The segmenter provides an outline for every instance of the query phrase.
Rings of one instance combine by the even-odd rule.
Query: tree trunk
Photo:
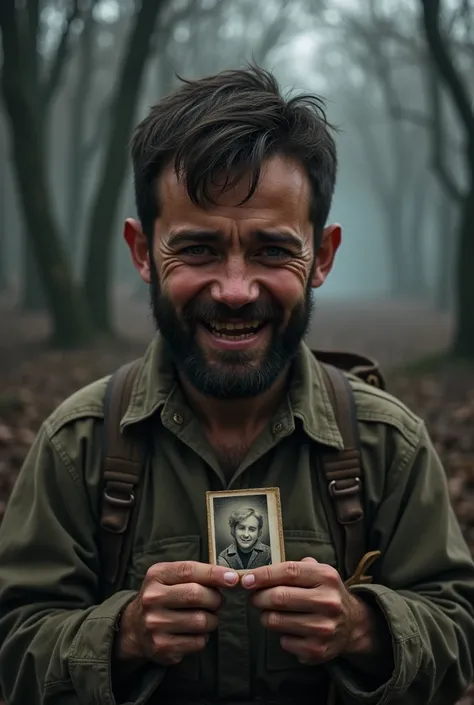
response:
[[[474,359],[474,279],[473,275],[474,261],[474,169],[473,171],[469,191],[464,200],[462,206],[459,232],[457,266],[457,299],[456,322],[453,349],[454,355]]]
[[[132,128],[142,78],[149,53],[158,11],[166,4],[166,0],[142,3],[135,20],[135,25],[131,33],[126,53],[123,61],[111,111],[113,118],[105,151],[102,171],[92,207],[87,234],[84,284],[87,303],[93,321],[97,328],[105,333],[112,331],[111,307],[110,297],[112,286],[112,272],[114,259],[112,246],[115,230],[115,218],[121,190],[127,166],[127,152],[126,147]]]
[[[40,9],[38,0],[32,3],[27,3],[25,19],[27,23],[27,28],[23,38],[27,40],[22,48],[25,54],[26,64],[30,81],[30,102],[34,101],[33,107],[38,131],[42,133],[45,127],[44,120],[45,116],[40,86],[40,73],[38,61],[38,36]],[[43,311],[46,307],[45,297],[38,266],[30,246],[26,222],[21,222],[20,297],[20,308],[26,312]],[[44,153],[47,154],[47,150],[44,145]]]
[[[428,287],[425,266],[425,258],[423,244],[423,227],[426,210],[426,202],[428,191],[428,175],[421,173],[413,186],[411,194],[412,200],[412,210],[410,214],[410,221],[407,228],[408,236],[406,243],[406,250],[404,254],[404,261],[408,269],[407,276],[407,296],[413,300],[422,300],[427,298],[428,292]]]
[[[76,347],[90,342],[92,338],[92,329],[87,318],[85,306],[74,286],[55,220],[46,177],[45,158],[41,141],[41,128],[38,128],[24,65],[24,58],[21,53],[14,3],[9,0],[1,3],[0,14],[4,58],[2,74],[2,86],[4,101],[9,120],[14,168],[32,252],[39,268],[53,327],[52,343],[61,347]]]
[[[6,229],[4,223],[0,223],[0,294],[6,292],[8,288],[7,267],[7,254],[6,233]]]
[[[458,224],[460,208],[458,202],[453,200],[444,189],[440,188],[440,197],[437,222],[438,230],[436,248],[436,267],[434,297],[434,305],[437,311],[442,312],[452,311],[454,302],[454,291],[455,269],[458,247],[458,239],[459,229]]]
[[[20,306],[22,310],[27,312],[44,311],[46,307],[46,301],[40,275],[36,261],[31,249],[31,245],[26,226],[22,228],[22,240],[21,267],[22,271],[21,278],[22,288]]]
[[[1,152],[2,162],[0,165],[0,294],[5,292],[8,288],[8,283],[7,270],[8,266],[7,259],[7,239],[6,234],[7,230],[6,213],[6,175],[7,170],[6,149],[2,139],[2,147]],[[0,130],[0,137],[3,137],[3,130]]]
[[[84,190],[87,165],[86,145],[85,141],[88,109],[88,102],[94,63],[94,34],[95,23],[93,15],[93,6],[91,6],[80,39],[77,72],[71,106],[69,152],[69,182],[67,188],[67,228],[66,239],[69,244],[73,262],[77,263],[81,250],[81,239],[83,222]]]

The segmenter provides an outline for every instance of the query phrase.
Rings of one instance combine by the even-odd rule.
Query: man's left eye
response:
[[[290,252],[284,248],[276,246],[265,247],[261,252],[264,256],[267,256],[271,258],[286,258],[291,256]]]

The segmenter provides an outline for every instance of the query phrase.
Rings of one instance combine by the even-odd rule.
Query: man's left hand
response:
[[[377,646],[374,642],[374,622],[371,610],[365,603],[347,590],[337,571],[329,565],[318,563],[314,558],[306,558],[299,562],[287,562],[258,568],[244,575],[241,580],[243,587],[252,592],[251,604],[262,610],[261,621],[264,626],[281,634],[281,647],[294,654],[302,663],[323,663],[339,656],[356,657],[369,656],[376,651]]]

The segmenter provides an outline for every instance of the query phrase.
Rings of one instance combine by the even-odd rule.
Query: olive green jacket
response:
[[[183,397],[172,366],[157,337],[148,350],[122,425],[126,426],[152,419],[153,451],[143,479],[144,487],[133,551],[124,589],[102,602],[99,590],[101,567],[97,549],[103,405],[106,378],[84,388],[65,401],[42,425],[14,488],[0,532],[0,687],[9,705],[105,705],[209,701],[248,701],[259,697],[260,702],[325,703],[330,676],[344,705],[392,703],[446,705],[456,700],[473,678],[472,653],[474,646],[474,566],[449,502],[445,474],[422,421],[391,396],[353,379],[365,475],[365,501],[368,525],[367,550],[381,550],[381,557],[373,566],[374,583],[352,588],[374,604],[387,621],[392,637],[394,671],[385,683],[378,673],[368,677],[340,658],[325,666],[304,665],[282,649],[277,634],[264,630],[243,589],[228,590],[219,615],[219,627],[202,653],[185,658],[180,665],[166,668],[151,664],[135,674],[119,694],[112,686],[111,651],[119,615],[139,587],[148,568],[157,562],[187,559],[206,562],[208,554],[205,492],[211,490],[276,486],[280,488],[287,560],[300,560],[308,555],[333,566],[336,560],[323,507],[318,496],[314,458],[320,445],[342,448],[342,442],[317,361],[303,344],[297,357],[289,394],[228,485],[199,423]]]

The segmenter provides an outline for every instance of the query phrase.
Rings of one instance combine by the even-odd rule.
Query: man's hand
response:
[[[311,558],[306,558],[299,562],[290,562],[262,567],[248,572],[242,579],[242,586],[253,592],[251,604],[262,610],[261,622],[267,628],[281,633],[281,647],[294,654],[302,663],[322,663],[340,656],[357,659],[371,658],[380,647],[374,626],[374,619],[370,608],[361,600],[348,591],[336,570]]]
[[[239,576],[226,568],[189,561],[154,564],[147,572],[139,594],[126,608],[123,612],[116,641],[115,656],[118,661],[139,662],[152,660],[162,665],[176,665],[187,655],[204,649],[209,637],[209,633],[216,629],[218,621],[216,613],[221,603],[220,589],[237,585]]]

